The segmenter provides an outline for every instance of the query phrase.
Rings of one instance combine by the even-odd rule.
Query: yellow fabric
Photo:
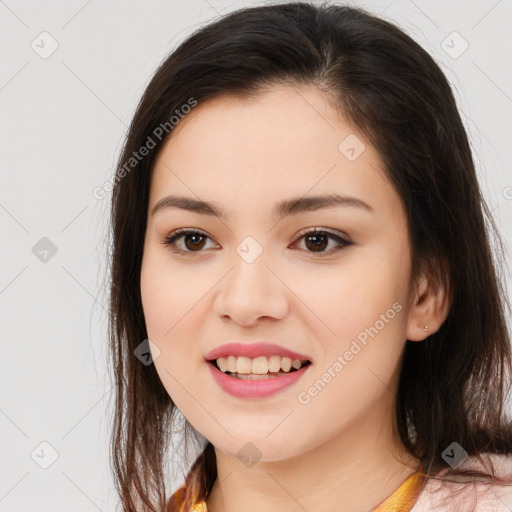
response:
[[[421,466],[416,473],[411,475],[386,499],[370,512],[410,512],[416,501],[422,486],[425,480]],[[174,507],[171,511],[177,510],[181,511],[181,506],[183,502],[180,496],[184,496],[184,487],[182,487],[173,495],[174,501]],[[207,512],[206,502],[203,499],[187,511],[189,512]]]
[[[206,502],[202,501],[201,502],[190,509],[190,512],[207,512]]]
[[[395,490],[393,494],[372,510],[372,512],[409,512],[416,502],[418,495],[425,480],[420,467],[417,472],[411,475]]]

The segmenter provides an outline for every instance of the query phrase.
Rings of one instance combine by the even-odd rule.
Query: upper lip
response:
[[[307,356],[285,348],[272,343],[262,342],[258,342],[249,344],[245,343],[238,343],[234,342],[221,345],[212,350],[205,355],[205,360],[210,361],[214,360],[220,357],[226,357],[231,355],[236,356],[243,356],[251,358],[255,358],[261,356],[265,356],[269,357],[273,355],[278,355],[282,357],[288,357],[293,360],[311,361],[311,358]]]

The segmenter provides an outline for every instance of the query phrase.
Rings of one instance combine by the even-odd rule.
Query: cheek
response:
[[[165,273],[159,272],[158,265],[151,261],[145,254],[141,272],[141,299],[149,338],[150,337],[161,340],[172,324],[172,310],[171,303],[176,302],[172,300],[172,292],[173,288],[169,286]]]
[[[372,324],[398,301],[403,306],[406,298],[408,279],[408,269],[406,263],[400,259],[400,255],[393,255],[383,249],[370,248],[365,252],[353,253],[350,258],[346,258],[336,267],[313,273],[302,272],[293,278],[290,274],[289,278],[293,284],[293,290],[308,310],[319,318],[332,336],[355,334],[357,330]]]
[[[172,337],[174,331],[180,328],[183,319],[188,315],[192,315],[199,300],[208,290],[208,284],[195,273],[183,271],[183,267],[173,267],[170,263],[170,258],[166,256],[165,251],[150,248],[145,252],[142,264],[140,284],[141,288],[141,297],[148,334],[160,339],[165,345]]]
[[[206,318],[205,306],[207,301],[201,301],[212,285],[196,273],[189,273],[169,266],[169,259],[155,250],[149,249],[144,255],[142,265],[140,282],[142,303],[148,338],[159,348],[159,354],[154,359],[155,368],[168,394],[183,412],[189,408],[190,396],[184,389],[196,388],[194,377],[204,362],[198,341],[198,334],[201,329],[197,319]],[[201,389],[197,389],[194,396],[200,397]]]
[[[308,307],[320,316],[322,321],[329,328],[315,333],[323,352],[315,373],[302,389],[301,404],[310,401],[304,409],[311,432],[321,432],[330,435],[359,418],[380,413],[390,406],[394,380],[399,369],[400,357],[405,341],[405,311],[403,290],[405,286],[405,276],[396,270],[391,271],[390,259],[378,258],[365,260],[361,258],[324,281],[318,290],[309,296]],[[312,279],[310,284],[319,284],[318,279]]]
[[[365,381],[370,374],[368,369],[372,368],[386,383],[390,382],[396,369],[405,342],[407,289],[408,281],[408,266],[402,255],[395,250],[388,247],[374,247],[344,260],[338,270],[328,274],[303,277],[297,292],[298,297],[304,297],[308,310],[321,320],[321,328],[315,331],[315,336],[324,350],[322,364],[327,369],[336,362],[338,355],[344,356],[352,370],[344,369],[343,373],[355,382]]]

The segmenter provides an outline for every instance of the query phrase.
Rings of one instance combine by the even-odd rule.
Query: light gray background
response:
[[[206,22],[236,8],[262,3],[245,1],[231,2],[221,0],[110,2],[76,0],[41,3],[9,0],[0,2],[0,155],[1,182],[0,195],[0,312],[2,337],[0,405],[1,444],[0,509],[5,512],[32,510],[43,512],[115,511],[117,504],[108,462],[109,409],[113,397],[106,366],[107,295],[104,283],[106,253],[105,240],[109,199],[95,200],[91,191],[111,179],[125,132],[142,91],[159,62],[188,34]],[[470,136],[484,193],[495,215],[508,248],[512,239],[512,145],[510,141],[512,116],[511,1],[398,0],[354,2],[397,23],[436,58],[452,84]],[[43,263],[35,253],[45,236],[58,248]],[[169,479],[174,490],[182,481],[171,474]],[[51,463],[54,449],[59,456],[46,470],[40,466]],[[52,44],[59,44],[55,52],[47,57]],[[506,275],[508,290],[512,280]],[[466,40],[469,46],[461,55]]]

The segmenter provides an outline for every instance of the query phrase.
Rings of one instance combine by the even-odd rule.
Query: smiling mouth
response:
[[[310,361],[305,361],[298,369],[293,367],[288,371],[281,370],[277,372],[272,372],[268,371],[264,374],[244,373],[233,372],[227,371],[222,371],[219,367],[216,360],[211,360],[207,362],[215,367],[219,371],[232,378],[244,380],[266,380],[290,374],[303,369],[312,364]]]

